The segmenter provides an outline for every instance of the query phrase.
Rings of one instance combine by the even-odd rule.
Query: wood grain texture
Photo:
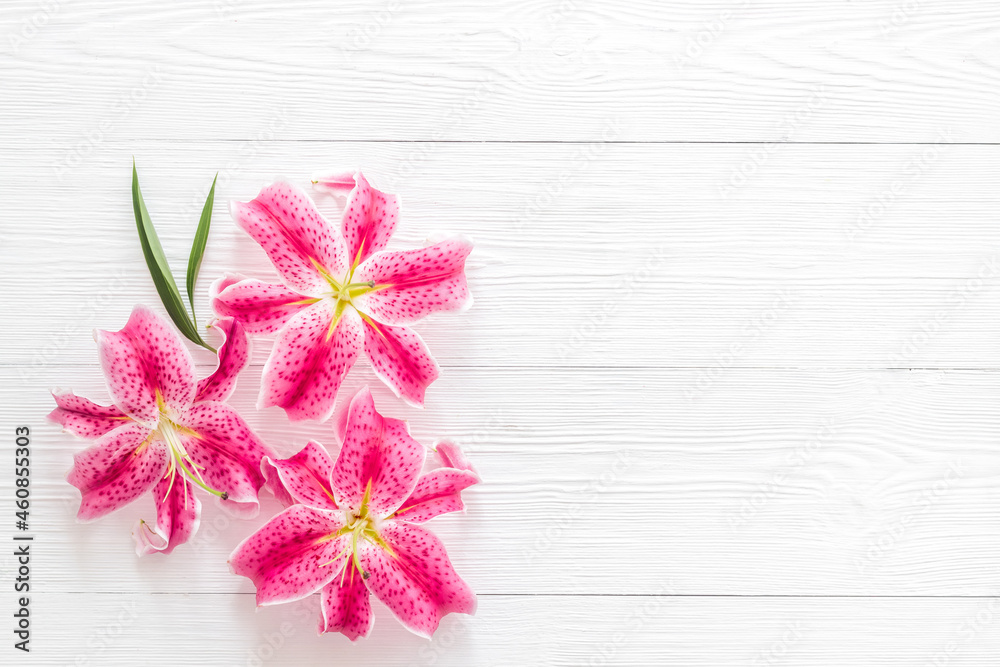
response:
[[[614,139],[637,141],[929,141],[949,127],[968,141],[998,141],[998,7],[981,1],[830,3],[817,0],[676,2],[640,0],[614,5],[588,0],[527,0],[514,3],[374,0],[338,4],[335,14],[320,0],[275,3],[268,0],[218,0],[214,2],[73,2],[47,13],[33,0],[10,1],[0,33],[8,35],[3,65],[6,92],[20,103],[5,105],[0,117],[6,135],[26,142],[41,125],[52,143],[74,142],[90,131],[121,138],[246,139],[258,135],[268,115],[284,114],[281,138],[389,140],[597,140],[609,121],[621,122]],[[9,41],[33,20],[44,25],[25,39]]]
[[[357,664],[411,667],[448,666],[506,667],[516,665],[567,667],[610,665],[625,667],[672,664],[699,667],[787,664],[808,667],[934,665],[936,660],[951,666],[988,667],[1000,650],[1000,599],[828,599],[639,597],[558,597],[482,596],[476,617],[448,617],[432,642],[410,635],[396,624],[383,607],[377,606],[374,632],[379,633],[379,650],[332,636],[315,637],[313,626],[318,607],[316,600],[263,609],[254,614],[252,595],[229,596],[186,594],[146,595],[129,592],[121,594],[38,595],[38,613],[48,628],[60,628],[59,636],[44,636],[45,645],[31,658],[50,664],[133,664],[137,654],[148,667],[173,666],[182,660],[208,665],[286,665]],[[174,620],[169,625],[157,625],[164,616]],[[75,610],[86,607],[90,613],[78,617]]]
[[[33,428],[32,654],[0,648],[3,665],[474,665],[623,665],[994,666],[1000,662],[1000,317],[1000,150],[1000,5],[982,0],[777,1],[525,0],[509,3],[408,0],[154,2],[150,0],[8,0],[0,14],[0,458],[10,462],[13,426]],[[220,172],[214,220],[196,304],[204,321],[208,283],[226,269],[273,279],[264,254],[229,219],[226,201],[249,198],[276,176],[304,184],[318,172],[361,167],[375,184],[404,198],[396,248],[414,247],[442,234],[464,233],[477,243],[468,267],[476,307],[417,325],[444,369],[422,412],[404,407],[362,365],[352,372],[343,394],[370,383],[382,411],[408,420],[418,441],[453,438],[469,450],[485,481],[468,493],[468,513],[434,520],[458,570],[481,595],[477,617],[449,617],[431,643],[409,635],[379,606],[374,636],[366,643],[314,636],[316,599],[254,612],[251,586],[224,563],[235,544],[278,509],[271,499],[253,521],[238,521],[207,501],[200,536],[168,558],[135,558],[129,534],[135,517],[152,518],[149,498],[94,524],[75,523],[77,493],[63,478],[83,443],[44,420],[53,387],[105,398],[90,330],[120,328],[135,303],[159,304],[138,248],[128,192],[133,156],[153,219],[178,277],[212,176]],[[252,409],[270,342],[260,339],[232,402],[268,442],[287,455],[311,438],[335,447],[331,425],[289,424],[281,411]],[[6,547],[0,554],[0,586],[7,588],[17,565]],[[0,473],[0,507],[13,495],[12,476]],[[0,521],[0,541],[10,545],[10,515]],[[197,351],[199,372],[208,373],[213,359]]]

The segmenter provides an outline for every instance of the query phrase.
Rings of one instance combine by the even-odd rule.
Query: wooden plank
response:
[[[181,656],[203,664],[259,666],[265,664],[353,664],[407,666],[605,665],[659,667],[664,664],[708,667],[791,664],[807,667],[930,665],[981,667],[992,664],[1000,649],[1000,599],[836,599],[542,596],[481,596],[476,617],[449,616],[431,642],[407,633],[377,601],[373,633],[369,641],[352,644],[340,636],[315,636],[314,625],[319,606],[316,599],[253,611],[252,595],[142,594],[129,591],[112,594],[36,594],[31,605],[37,629],[31,645],[33,664],[132,665],[138,655],[148,667],[176,665]]]
[[[990,147],[949,146],[914,167],[926,148],[907,146],[784,146],[732,199],[720,198],[718,188],[747,155],[743,146],[614,145],[590,162],[579,163],[579,146],[432,144],[432,155],[413,178],[398,180],[405,211],[396,247],[413,247],[439,233],[465,233],[478,242],[469,267],[477,305],[465,315],[437,317],[417,326],[444,366],[603,366],[992,367],[1000,366],[997,319],[1000,234],[995,218],[1000,154]],[[199,307],[205,318],[208,283],[227,269],[265,278],[274,276],[261,250],[228,219],[226,200],[251,197],[272,174],[282,173],[304,184],[315,171],[362,163],[375,181],[392,181],[412,144],[267,143],[242,156],[245,147],[229,142],[108,144],[55,189],[45,179],[56,153],[49,149],[15,150],[20,169],[11,175],[8,215],[41,236],[10,234],[0,248],[7,270],[0,280],[8,305],[0,315],[6,363],[41,365],[86,362],[92,355],[91,327],[118,328],[135,302],[157,303],[137,246],[127,190],[130,152],[138,154],[146,197],[176,272],[181,274],[197,217],[214,170],[222,166],[214,227],[202,272]],[[321,198],[322,206],[335,215],[335,201]],[[32,313],[32,327],[23,327],[24,313]]]
[[[678,592],[696,594],[992,595],[1000,549],[1000,494],[993,479],[998,463],[1000,378],[996,372],[733,370],[693,398],[699,371],[450,369],[433,389],[426,411],[403,410],[382,386],[373,385],[377,403],[386,413],[409,419],[415,437],[428,444],[447,436],[467,445],[486,482],[470,492],[468,515],[441,517],[432,525],[449,547],[457,568],[483,593],[649,594],[651,583],[674,576]],[[60,385],[97,399],[104,397],[99,370],[89,366],[48,370],[28,388],[8,380],[15,369],[0,370],[0,400],[19,409],[4,419],[7,431],[23,421],[35,429],[33,529],[37,532],[39,589],[45,592],[127,590],[176,591],[176,579],[183,576],[185,591],[250,591],[249,583],[230,575],[224,562],[235,544],[279,508],[270,500],[255,522],[236,521],[208,502],[199,539],[168,558],[134,558],[129,534],[134,520],[152,512],[149,499],[93,524],[74,523],[77,492],[62,480],[82,442],[42,420],[52,403],[43,388]],[[278,410],[254,411],[257,375],[248,372],[232,402],[265,439],[287,455],[312,438],[335,448],[331,425],[288,425]],[[0,496],[12,493],[9,480],[0,480]],[[371,377],[350,380],[346,395]],[[610,569],[630,576],[603,576]]]
[[[1000,12],[994,4],[974,1],[844,4],[805,0],[763,3],[746,1],[597,3],[592,0],[534,0],[514,6],[484,2],[365,0],[339,4],[335,18],[321,0],[276,3],[260,0],[161,3],[143,2],[39,4],[31,0],[10,1],[0,32],[5,37],[2,71],[6,103],[0,111],[3,142],[36,142],[37,128],[46,127],[46,139],[68,150],[101,139],[248,139],[264,132],[290,139],[454,140],[813,141],[929,142],[948,129],[973,142],[998,142],[998,61],[993,42]]]

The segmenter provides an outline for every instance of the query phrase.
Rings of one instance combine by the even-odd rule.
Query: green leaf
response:
[[[135,163],[133,159],[132,199],[138,232],[145,260],[158,293],[168,313],[175,324],[186,337],[197,344],[211,350],[212,348],[203,341],[191,319],[189,318],[158,238],[151,221],[140,191]]]
[[[204,206],[192,246],[187,268],[187,278],[186,285],[191,311],[193,323],[197,331],[197,323],[194,299],[194,291],[209,233],[214,202],[215,189],[217,180],[217,172]]]

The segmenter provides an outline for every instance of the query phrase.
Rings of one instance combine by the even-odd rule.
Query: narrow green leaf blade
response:
[[[138,233],[145,260],[157,291],[168,313],[175,324],[184,335],[198,345],[211,349],[201,338],[196,328],[188,316],[160,243],[150,218],[140,191],[136,167],[133,160],[132,198]]]
[[[218,172],[215,177],[204,206],[194,239],[187,267],[186,285],[188,297],[191,309],[192,320],[197,330],[197,323],[194,298],[194,291],[209,233],[214,203],[215,190]]]

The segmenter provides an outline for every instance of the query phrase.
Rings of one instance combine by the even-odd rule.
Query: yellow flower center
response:
[[[316,260],[310,257],[312,264],[328,283],[332,291],[329,297],[323,297],[333,299],[336,303],[333,317],[326,338],[327,342],[331,339],[337,325],[347,306],[352,306],[359,316],[381,335],[382,333],[378,326],[368,315],[357,308],[354,299],[370,292],[381,290],[391,286],[387,284],[377,284],[373,281],[361,282],[352,282],[354,274],[361,256],[361,248],[358,253],[346,277],[339,281],[332,276],[327,269]],[[321,301],[323,298],[311,298],[296,303],[303,304],[311,304]]]
[[[369,480],[363,497],[360,509],[356,511],[346,510],[345,515],[345,524],[341,529],[321,539],[336,539],[343,536],[350,535],[350,543],[335,557],[322,565],[328,565],[340,560],[347,552],[351,554],[342,571],[341,580],[342,587],[349,568],[351,571],[352,582],[355,569],[366,580],[370,574],[361,566],[358,549],[360,543],[367,541],[377,545],[393,556],[393,551],[378,533],[379,518],[370,512],[369,504],[371,485]]]

